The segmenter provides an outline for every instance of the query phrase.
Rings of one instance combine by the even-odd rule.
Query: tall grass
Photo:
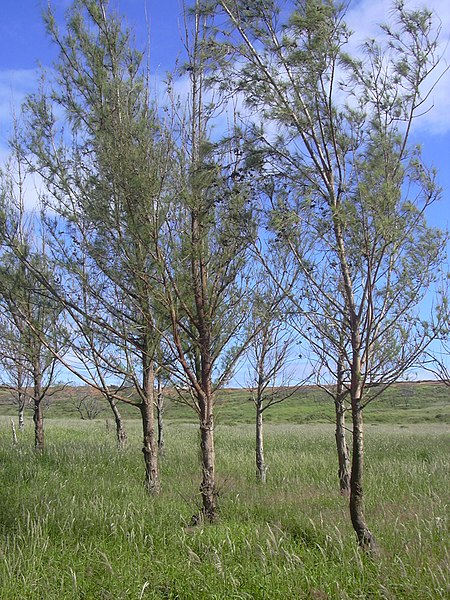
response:
[[[47,448],[43,456],[34,455],[31,427],[14,447],[8,419],[0,420],[0,599],[178,599],[376,598],[417,600],[449,597],[448,512],[446,478],[450,461],[448,430],[444,425],[367,427],[366,517],[380,545],[380,555],[370,558],[360,554],[350,526],[346,500],[338,495],[337,469],[332,428],[325,425],[268,425],[265,450],[270,467],[267,486],[256,484],[252,426],[219,426],[216,434],[221,516],[218,524],[190,527],[190,518],[200,506],[197,431],[192,425],[167,425],[167,451],[161,466],[162,494],[150,499],[144,490],[139,423],[128,421],[130,444],[122,454],[116,448],[112,430],[108,432],[103,422],[47,420]]]

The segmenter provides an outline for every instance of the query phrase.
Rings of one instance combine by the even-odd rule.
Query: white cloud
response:
[[[13,115],[19,116],[21,107],[26,95],[35,90],[39,75],[39,70],[35,69],[22,69],[18,70],[8,70],[0,71],[0,166],[5,167],[10,158],[10,149],[8,143],[9,138],[12,133],[13,123]],[[36,174],[27,176],[24,185],[24,200],[25,208],[29,210],[36,209],[39,204],[39,196],[43,189],[43,185]]]
[[[433,134],[445,134],[450,133],[450,71],[444,72],[450,64],[450,11],[448,7],[448,0],[429,0],[425,2],[413,1],[406,2],[406,7],[412,9],[426,7],[430,9],[435,16],[436,23],[441,29],[440,36],[439,53],[442,57],[439,65],[428,82],[429,89],[440,79],[431,93],[423,115],[417,121],[415,125],[415,131],[423,130]],[[380,34],[379,24],[392,22],[393,17],[392,2],[388,0],[380,0],[376,2],[372,0],[363,0],[352,4],[346,20],[350,28],[354,33],[351,44],[352,50],[356,50],[367,38],[378,38]]]
[[[22,69],[20,70],[8,70],[0,71],[0,154],[4,153],[8,145],[8,139],[11,133],[13,117],[13,113],[18,114],[20,111],[20,107],[24,100],[26,95],[35,89],[39,74],[39,71],[35,69]]]

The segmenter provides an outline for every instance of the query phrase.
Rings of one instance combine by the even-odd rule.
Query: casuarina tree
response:
[[[41,90],[27,99],[25,110],[26,125],[22,143],[22,153],[45,183],[46,221],[55,268],[61,272],[61,285],[50,290],[64,306],[72,322],[85,339],[92,340],[91,348],[105,376],[118,378],[125,393],[121,394],[97,380],[96,386],[114,400],[121,400],[137,406],[142,419],[146,485],[150,492],[158,492],[160,486],[157,461],[157,444],[154,417],[155,387],[155,360],[159,347],[160,333],[157,329],[154,297],[159,280],[154,249],[165,216],[161,195],[171,156],[171,141],[160,121],[157,108],[149,97],[148,72],[144,55],[134,48],[132,34],[102,0],[76,0],[66,16],[65,30],[60,31],[50,9],[46,14],[47,29],[59,52],[54,71],[42,85]],[[130,397],[131,387],[136,395]]]
[[[217,66],[210,83],[225,94],[236,94],[256,116],[246,134],[248,144],[253,143],[253,161],[259,161],[261,174],[265,181],[273,177],[274,186],[267,198],[271,229],[290,250],[302,272],[302,280],[313,293],[314,301],[305,300],[301,290],[292,298],[303,315],[318,308],[324,320],[331,306],[339,322],[335,326],[334,362],[346,375],[344,382],[351,406],[353,439],[350,490],[350,517],[360,545],[371,550],[376,545],[363,512],[364,433],[362,415],[365,404],[381,389],[368,384],[390,384],[414,364],[439,329],[439,323],[422,317],[419,305],[437,277],[445,244],[444,233],[426,224],[426,209],[440,196],[434,172],[423,163],[419,148],[410,145],[410,136],[416,117],[427,110],[427,101],[439,67],[438,32],[428,9],[407,10],[402,1],[392,5],[392,25],[381,26],[379,40],[368,40],[356,53],[351,50],[352,35],[345,23],[347,5],[313,0],[284,4],[273,1],[220,0],[204,4],[206,12],[217,14],[211,45]],[[315,319],[310,318],[310,327],[316,327]],[[323,330],[316,328],[317,339]]]

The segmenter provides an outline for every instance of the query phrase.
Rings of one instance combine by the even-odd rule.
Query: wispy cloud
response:
[[[417,120],[415,127],[416,131],[424,130],[433,134],[450,134],[450,71],[445,70],[450,64],[450,11],[448,5],[448,0],[429,0],[425,2],[413,1],[406,2],[406,8],[413,9],[426,7],[433,12],[436,26],[440,28],[440,41],[437,54],[441,55],[441,60],[439,65],[428,81],[428,87],[423,90],[424,94],[433,88],[421,118]],[[371,0],[363,0],[352,4],[346,19],[350,28],[354,33],[351,44],[354,51],[367,39],[380,37],[380,24],[384,23],[393,24],[394,16],[391,0],[379,0],[375,2]]]
[[[22,69],[18,70],[6,70],[0,71],[0,151],[7,149],[8,138],[11,132],[14,113],[18,114],[26,95],[36,89],[39,73],[38,69]]]
[[[6,70],[0,71],[0,166],[5,166],[10,158],[10,152],[8,141],[12,132],[14,114],[19,115],[21,106],[27,94],[35,90],[39,76],[39,69],[21,69],[19,70]],[[26,209],[36,209],[39,204],[39,196],[42,191],[43,187],[42,183],[37,175],[28,175],[24,184],[24,203]]]

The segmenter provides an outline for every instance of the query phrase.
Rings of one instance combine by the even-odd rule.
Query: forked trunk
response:
[[[350,390],[352,414],[353,439],[352,446],[352,465],[350,481],[350,498],[349,505],[352,524],[357,536],[359,545],[364,549],[370,551],[375,549],[375,541],[366,524],[363,511],[363,477],[364,443],[361,400],[364,388],[362,373],[360,322],[360,315],[356,309],[351,272],[348,264],[341,221],[337,211],[334,216],[334,230],[342,276],[346,304],[349,314],[349,322],[351,334],[352,357],[351,364],[351,385]],[[342,369],[343,360],[342,353],[339,359],[338,369]],[[338,377],[338,383],[343,383],[343,376],[341,371]]]
[[[264,460],[263,432],[263,411],[257,408],[256,413],[256,471],[257,479],[262,483],[266,483],[266,479],[267,467]]]
[[[357,536],[360,547],[368,551],[372,551],[376,549],[375,540],[366,523],[363,510],[363,471],[364,449],[364,439],[361,402],[359,398],[352,398],[353,443],[352,452],[352,467],[350,485],[350,512],[352,524]]]
[[[35,451],[41,453],[44,449],[44,429],[43,408],[42,403],[40,398],[35,398],[34,405],[34,412],[33,419],[35,427]]]
[[[339,467],[338,472],[339,479],[340,493],[347,496],[350,494],[350,462],[349,449],[346,441],[345,428],[345,408],[343,399],[338,396],[335,400],[335,415],[336,421],[335,436]]]
[[[202,473],[202,481],[200,486],[200,490],[202,498],[203,511],[203,515],[205,519],[211,522],[215,521],[217,517],[215,470],[214,428],[213,417],[212,412],[208,411],[204,418],[201,419],[200,425],[201,447]]]
[[[116,400],[108,395],[106,395],[107,400],[110,406],[114,416],[116,429],[116,436],[119,450],[121,450],[125,448],[127,440],[127,435],[123,424],[123,420],[120,412],[117,406]]]

